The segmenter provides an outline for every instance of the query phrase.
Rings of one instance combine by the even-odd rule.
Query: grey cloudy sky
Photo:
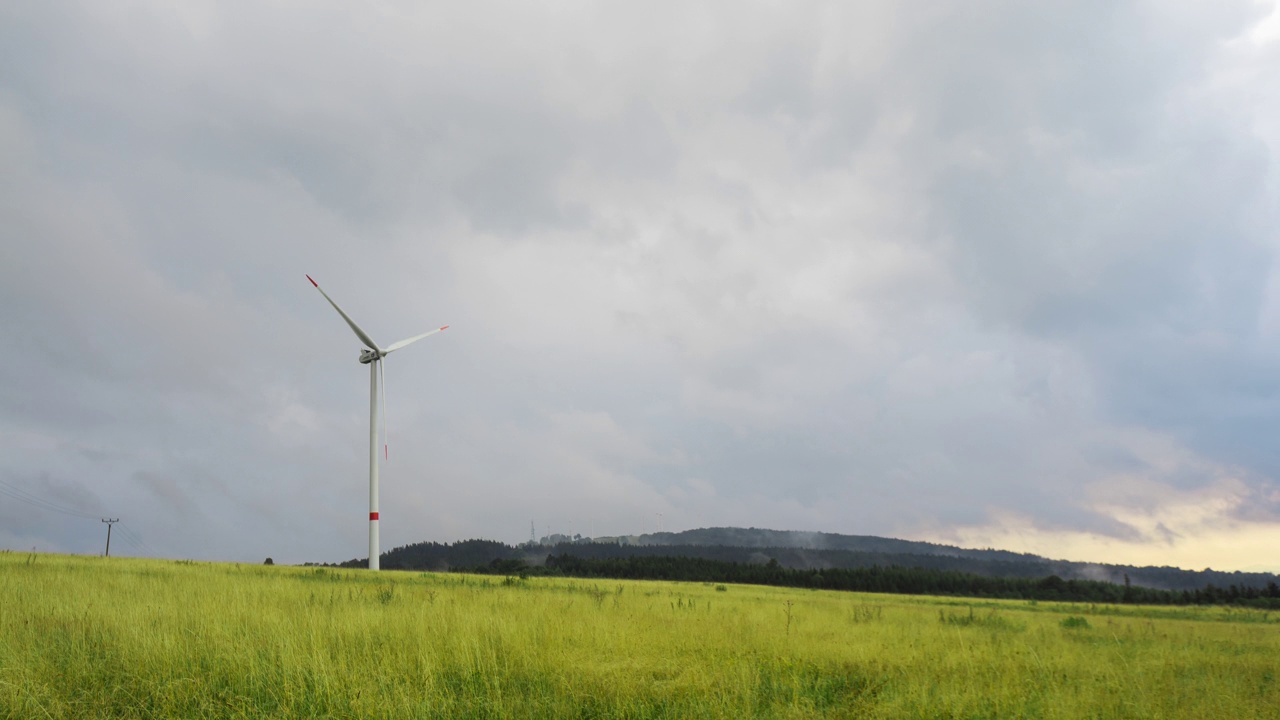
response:
[[[303,277],[310,274],[383,344],[444,323],[452,328],[388,360],[391,457],[382,482],[383,546],[478,537],[521,542],[530,530],[621,535],[716,524],[888,535],[1105,561],[1280,570],[1280,176],[1280,18],[1271,2],[610,3],[70,2],[15,0],[0,5],[0,484],[85,517],[54,513],[0,494],[0,547],[97,553],[105,514],[122,517],[122,553],[224,560],[337,561],[365,554],[369,383],[353,336]]]

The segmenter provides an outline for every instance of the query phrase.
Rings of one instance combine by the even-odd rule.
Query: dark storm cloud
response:
[[[954,126],[953,143],[971,146],[977,159],[948,168],[933,187],[931,206],[973,308],[986,320],[1068,344],[1085,355],[1104,404],[1117,420],[1175,432],[1200,451],[1229,463],[1244,463],[1275,477],[1280,465],[1255,435],[1262,428],[1280,428],[1274,409],[1276,342],[1259,334],[1259,318],[1274,265],[1275,202],[1266,189],[1271,153],[1230,107],[1217,107],[1205,65],[1258,9],[1245,7],[1230,15],[1205,18],[1204,33],[1153,26],[1146,12],[1122,12],[1118,28],[1094,34],[1088,52],[1071,55],[1081,63],[1061,85],[1039,73],[1007,91],[1023,105],[1027,93],[1044,101],[1027,104],[1016,119],[999,114],[1015,103],[986,103],[997,115],[974,114]],[[1019,72],[1015,67],[985,67],[982,76],[992,84]]]
[[[301,277],[308,271],[382,343],[449,322],[454,327],[387,364],[393,458],[384,477],[385,545],[476,536],[522,540],[529,520],[614,534],[647,531],[660,511],[669,527],[732,524],[916,536],[1025,518],[1032,529],[1081,532],[1168,544],[1202,530],[1168,503],[1220,499],[1226,517],[1261,523],[1276,487],[1276,355],[1274,142],[1261,90],[1275,74],[1275,46],[1242,40],[1269,9],[1252,5],[986,3],[578,8],[215,4],[110,6],[14,2],[0,11],[1,328],[14,341],[0,353],[0,449],[11,477],[94,477],[94,493],[133,510],[146,545],[173,555],[292,561],[349,558],[362,548],[368,382],[349,331]],[[67,549],[90,541],[61,527],[4,531]]]

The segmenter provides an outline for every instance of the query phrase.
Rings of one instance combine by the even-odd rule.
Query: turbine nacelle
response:
[[[361,364],[369,364],[383,356],[374,350],[366,349],[362,349],[358,359]]]

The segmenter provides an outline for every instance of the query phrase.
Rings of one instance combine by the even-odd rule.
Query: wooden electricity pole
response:
[[[105,518],[100,521],[108,525],[106,543],[105,556],[109,558],[109,553],[111,530],[113,524],[119,521],[119,519],[107,519]]]

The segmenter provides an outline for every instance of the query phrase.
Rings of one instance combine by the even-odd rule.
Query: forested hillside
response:
[[[1273,574],[1186,570],[1169,567],[1136,567],[1049,560],[1033,555],[996,550],[976,550],[884,538],[732,528],[716,528],[614,539],[610,542],[563,542],[552,545],[531,543],[515,546],[488,540],[468,540],[450,544],[421,543],[400,547],[382,554],[381,568],[442,571],[454,569],[494,568],[512,572],[544,565],[550,556],[567,556],[587,561],[608,561],[617,559],[675,557],[751,566],[774,564],[786,570],[848,570],[874,568],[906,568],[990,578],[1042,579],[1055,576],[1065,581],[1097,581],[1115,585],[1194,593],[1209,588],[1265,589],[1279,580]],[[341,564],[347,567],[364,567],[365,559],[353,559]],[[744,545],[706,544],[713,540],[735,541]],[[771,546],[764,542],[792,543]]]
[[[596,542],[648,546],[730,546],[738,548],[753,548],[791,568],[852,568],[879,565],[899,565],[949,570],[996,577],[1045,577],[1054,575],[1067,579],[1094,580],[1122,584],[1128,579],[1133,585],[1168,590],[1192,590],[1210,585],[1262,588],[1278,579],[1275,574],[1193,570],[1163,566],[1135,566],[1047,559],[1036,555],[995,549],[971,549],[925,542],[878,537],[746,528],[721,527],[613,538],[597,538]],[[721,557],[697,554],[698,557]]]

